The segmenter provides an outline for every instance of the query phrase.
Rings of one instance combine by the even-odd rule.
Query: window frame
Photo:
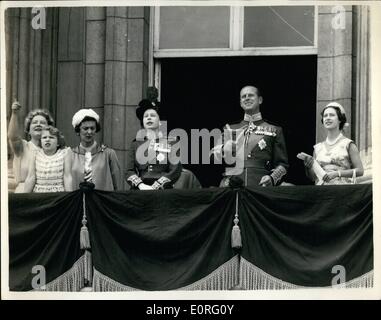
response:
[[[193,49],[159,49],[160,31],[160,6],[153,7],[154,17],[153,40],[153,58],[158,59],[162,58],[181,57],[210,57],[233,56],[252,56],[275,55],[300,55],[317,54],[318,50],[317,42],[318,44],[318,9],[317,5],[314,5],[314,44],[310,46],[289,46],[267,47],[244,47],[243,39],[244,37],[244,8],[250,6],[229,6],[230,10],[230,23],[229,48],[215,48]]]

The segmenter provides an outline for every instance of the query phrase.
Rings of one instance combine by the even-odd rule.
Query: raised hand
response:
[[[20,103],[16,100],[12,103],[11,109],[17,111],[21,109],[21,107]]]

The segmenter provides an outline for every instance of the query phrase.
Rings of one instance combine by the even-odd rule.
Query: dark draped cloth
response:
[[[335,265],[344,266],[347,282],[373,270],[373,235],[372,212],[372,185],[363,185],[327,186],[322,187],[310,186],[281,187],[273,188],[249,188],[240,192],[240,221],[244,246],[241,253],[243,258],[272,276],[287,282],[301,286],[330,286],[332,279],[336,274],[332,272]]]
[[[45,266],[47,290],[68,291],[79,291],[84,285],[89,266],[93,266],[93,290],[98,291],[150,290],[225,290],[235,288],[255,290],[260,289],[286,289],[300,286],[315,287],[330,286],[335,275],[333,267],[338,266],[345,268],[345,279],[349,287],[371,287],[373,283],[373,262],[372,185],[348,185],[344,186],[308,186],[230,189],[226,188],[214,188],[195,190],[177,190],[110,192],[96,190],[87,192],[85,201],[91,249],[81,250],[82,237],[83,193],[79,190],[69,193],[39,194],[9,194],[9,284],[11,292],[32,290],[33,266]],[[237,237],[241,239],[242,249],[232,248],[232,237],[236,241]],[[239,220],[234,221],[235,214]]]
[[[41,266],[45,269],[46,279],[46,285],[65,273],[69,271],[82,255],[79,245],[79,237],[81,225],[82,197],[82,192],[74,192],[70,193],[49,193],[9,194],[9,286],[12,291],[23,291],[32,290],[32,278],[42,274],[31,269],[35,266]],[[73,289],[76,283],[68,284],[67,290]],[[78,283],[77,288],[82,285]],[[42,270],[38,267],[37,270]]]
[[[230,244],[230,236],[234,218],[235,198],[234,191],[216,188],[197,191],[166,190],[162,191],[133,191],[122,193],[94,192],[88,195],[86,203],[91,214],[89,220],[94,268],[102,274],[123,285],[133,288],[147,290],[169,290],[187,286],[211,274],[219,267],[234,257],[235,253]]]

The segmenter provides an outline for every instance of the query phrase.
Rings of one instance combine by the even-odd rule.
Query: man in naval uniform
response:
[[[260,110],[260,106],[263,100],[259,89],[253,86],[244,86],[240,92],[240,104],[245,113],[242,121],[238,123],[228,124],[224,127],[224,133],[222,143],[214,148],[213,152],[216,158],[222,158],[227,166],[222,180],[220,186],[229,186],[230,179],[234,176],[241,178],[245,186],[276,186],[280,184],[284,175],[287,173],[288,165],[288,160],[286,147],[283,132],[281,127],[271,124],[263,119]]]

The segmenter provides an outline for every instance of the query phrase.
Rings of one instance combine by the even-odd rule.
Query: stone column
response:
[[[63,132],[66,141],[69,146],[73,146],[78,144],[79,140],[74,131],[71,124],[71,120],[74,113],[84,105],[85,57],[84,49],[85,45],[85,9],[80,7],[72,8],[71,7],[59,8],[58,56],[57,67],[57,127]]]
[[[104,128],[103,135],[105,143],[115,149],[123,169],[126,167],[126,160],[125,153],[130,147],[131,141],[135,138],[136,132],[139,128],[139,123],[135,114],[136,107],[143,96],[147,86],[148,76],[148,37],[147,10],[143,7],[108,7],[106,13],[106,39],[105,62],[105,81],[104,104]]]
[[[37,108],[44,108],[50,110],[54,117],[56,104],[55,97],[56,58],[57,38],[57,8],[46,8],[46,29],[33,29],[31,23],[33,17],[31,12],[32,8],[8,8],[5,13],[6,55],[6,73],[7,85],[6,89],[7,95],[6,103],[7,107],[7,118],[9,121],[10,109],[13,99],[18,99],[20,103],[23,107],[22,112],[22,119],[31,110]]]
[[[352,125],[355,130],[354,139],[358,147],[365,171],[364,176],[359,179],[360,182],[370,182],[372,173],[372,147],[371,124],[371,110],[369,74],[370,70],[370,47],[369,49],[370,29],[369,25],[370,14],[368,6],[354,6],[354,20],[353,41],[353,102],[352,107],[354,114],[352,118]]]
[[[71,119],[75,112],[84,107],[88,108],[90,107],[100,115],[100,119],[102,130],[96,138],[99,143],[103,143],[103,130],[110,130],[110,127],[103,127],[104,111],[105,65],[105,44],[106,22],[106,8],[100,7],[87,7],[85,8],[60,8],[59,44],[58,67],[58,123],[59,127],[63,132],[68,145],[73,146],[77,145],[79,141],[71,125]]]
[[[325,105],[332,101],[342,104],[345,109],[348,123],[351,123],[352,87],[352,6],[345,6],[345,20],[344,29],[333,27],[332,22],[336,16],[336,13],[332,13],[332,6],[319,6],[318,27],[318,61],[317,84],[317,98],[316,121],[316,141],[319,142],[326,138],[326,134],[321,123],[321,112]],[[345,130],[346,137],[351,137],[352,128],[350,127]]]
[[[55,118],[56,111],[56,70],[57,26],[58,21],[56,8],[45,8],[45,14],[46,20],[45,29],[33,29],[31,23],[33,17],[32,12],[32,8],[8,8],[5,12],[5,34],[6,56],[6,112],[7,122],[9,121],[11,112],[11,105],[14,99],[18,100],[23,107],[20,119],[20,126],[23,127],[25,117],[30,110],[38,108],[43,108],[49,110]],[[14,190],[15,184],[12,168],[12,155],[8,144],[8,184],[10,192]]]
[[[109,130],[111,128],[104,125],[104,99],[105,77],[105,52],[106,30],[106,7],[89,7],[85,9],[85,31],[84,66],[84,75],[83,82],[84,89],[83,102],[83,106],[90,107],[100,115],[102,127],[102,131],[97,138],[100,143],[103,141],[103,136],[102,132],[105,130]]]

